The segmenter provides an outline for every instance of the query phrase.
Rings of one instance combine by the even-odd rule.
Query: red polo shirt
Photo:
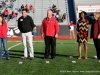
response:
[[[0,25],[0,38],[6,38],[7,36],[8,28],[6,27],[8,27],[6,22],[2,25]]]
[[[40,33],[45,35],[46,36],[50,36],[54,37],[56,33],[57,35],[59,31],[59,26],[57,20],[53,17],[50,18],[50,21],[47,17],[45,18],[44,19],[42,23],[41,30],[40,28]]]

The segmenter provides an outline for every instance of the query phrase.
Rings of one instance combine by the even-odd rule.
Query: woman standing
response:
[[[10,59],[7,47],[7,34],[8,28],[7,24],[2,16],[0,16],[0,60],[2,60],[2,43],[5,51],[6,59],[9,60]]]
[[[100,12],[95,12],[94,15],[95,20],[94,25],[93,24],[91,28],[93,28],[93,30],[91,30],[91,33],[93,33],[93,39],[96,50],[97,55],[97,59],[99,59],[100,61]]]
[[[77,35],[78,49],[79,55],[78,59],[81,59],[82,55],[81,53],[82,47],[82,42],[84,45],[85,54],[85,58],[86,60],[88,58],[87,54],[88,48],[87,50],[87,45],[88,31],[89,23],[86,17],[87,13],[86,15],[86,12],[82,11],[80,15],[80,18],[77,23]]]

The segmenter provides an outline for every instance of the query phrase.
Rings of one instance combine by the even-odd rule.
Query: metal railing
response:
[[[68,0],[65,0],[66,11],[67,15],[66,18],[67,16],[67,24],[68,22],[67,26],[70,22],[69,19],[69,9],[68,4]]]

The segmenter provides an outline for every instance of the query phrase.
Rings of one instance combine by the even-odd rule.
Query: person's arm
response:
[[[20,21],[19,20],[21,19],[18,19],[18,28],[21,32]]]
[[[44,20],[43,20],[42,24],[40,29],[41,37],[44,38],[44,22],[43,24]]]
[[[8,23],[7,25],[6,29],[7,27],[7,33],[8,31]]]
[[[33,31],[34,30],[34,26],[35,28],[36,26],[33,21],[31,17],[30,18],[30,23]]]
[[[5,21],[5,23],[6,27],[5,25],[6,29],[6,32],[8,32],[8,25]]]
[[[76,32],[79,37],[79,28],[78,30],[79,26],[78,22],[77,21],[76,28]]]
[[[34,27],[33,30],[33,32],[36,32],[36,27]]]
[[[58,36],[59,30],[60,32],[59,26],[57,20],[55,20],[55,32],[56,30],[55,38],[59,37]]]

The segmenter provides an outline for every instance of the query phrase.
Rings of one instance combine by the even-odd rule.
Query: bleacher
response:
[[[67,1],[68,0],[17,0],[14,2],[14,6],[12,10],[11,9],[7,9],[11,12],[13,9],[13,11],[18,12],[18,19],[21,15],[21,13],[20,13],[16,10],[20,8],[23,3],[25,7],[26,3],[28,5],[32,4],[33,5],[35,9],[35,13],[31,12],[27,14],[30,15],[33,19],[35,24],[37,25],[41,25],[43,18],[47,16],[47,10],[52,8],[52,5],[55,4],[57,8],[57,9],[61,10],[60,14],[67,13],[68,15],[67,3],[66,5]],[[8,21],[8,25],[11,26],[17,26],[17,22],[16,19],[11,19],[13,20]],[[64,22],[60,23],[60,25],[64,25],[68,24],[69,18],[68,20],[68,16],[67,14],[66,19]]]

